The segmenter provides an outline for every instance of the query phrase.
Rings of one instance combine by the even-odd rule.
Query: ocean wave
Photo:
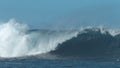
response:
[[[120,48],[120,31],[118,30],[105,29],[102,27],[86,27],[78,29],[68,30],[50,30],[30,29],[27,25],[23,24],[21,24],[12,19],[12,20],[9,21],[2,24],[0,24],[0,57],[10,58],[11,57],[16,57],[31,56],[43,54],[48,53],[52,55],[63,56],[95,56],[112,55],[116,55],[120,54],[119,52]]]
[[[115,50],[120,50],[120,42],[119,44],[120,40],[120,35],[116,35],[114,36],[112,35],[107,31],[103,33],[101,33],[100,29],[97,29],[97,31],[92,29],[86,29],[85,28],[84,33],[77,34],[79,35],[76,37],[71,38],[73,39],[66,40],[68,41],[61,43],[63,44],[59,44],[57,48],[56,49],[56,50],[49,52],[52,54],[54,54],[60,56],[84,56],[88,57],[99,56],[103,56],[112,54],[113,55]],[[117,52],[118,54],[120,53],[118,52]]]

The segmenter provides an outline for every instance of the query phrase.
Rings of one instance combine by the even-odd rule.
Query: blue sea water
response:
[[[6,59],[2,60],[1,58],[0,63],[0,68],[120,68],[120,62],[116,61],[102,61],[88,60],[82,60],[78,59],[80,60],[74,59],[10,59],[4,60]]]

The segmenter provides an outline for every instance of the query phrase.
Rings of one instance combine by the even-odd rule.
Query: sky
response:
[[[35,29],[49,29],[66,28],[71,28],[83,26],[97,26],[102,25],[108,27],[116,28],[120,28],[119,26],[120,24],[120,4],[120,0],[0,0],[0,21],[5,21],[13,18],[20,22],[27,24],[32,28]]]

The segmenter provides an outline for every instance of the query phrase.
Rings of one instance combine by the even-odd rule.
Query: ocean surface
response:
[[[0,24],[0,68],[120,68],[120,30],[114,29],[106,29],[103,27],[82,27],[78,29],[73,29],[57,30],[37,29],[30,29],[26,24],[22,24],[14,20],[10,20],[10,21]]]
[[[65,60],[61,59],[63,60],[58,59],[54,60],[56,59],[48,59],[50,60],[46,59],[8,59],[4,60],[0,60],[0,68],[120,68],[120,62],[116,61],[97,61],[93,60],[95,61],[91,60],[74,60],[70,59],[68,60],[69,59]]]

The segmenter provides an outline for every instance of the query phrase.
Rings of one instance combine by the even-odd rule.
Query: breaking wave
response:
[[[80,56],[88,56],[92,55],[92,56],[96,55],[107,54],[120,54],[119,52],[120,48],[120,31],[118,30],[108,30],[103,28],[97,27],[90,27],[82,28],[75,30],[38,30],[40,29],[35,30],[31,30],[27,25],[23,24],[21,24],[12,19],[12,20],[9,21],[4,23],[0,24],[0,57],[8,57],[6,58],[13,57],[17,57],[30,56],[37,55],[41,54],[48,53],[52,55],[67,56],[75,56],[73,55]]]
[[[77,36],[78,31],[61,31],[45,30],[30,30],[27,25],[23,24],[21,24],[12,19],[12,20],[9,21],[0,25],[0,57],[19,57],[24,56],[35,55],[50,52],[48,51],[56,50],[54,49],[58,46],[57,45],[75,36]]]

